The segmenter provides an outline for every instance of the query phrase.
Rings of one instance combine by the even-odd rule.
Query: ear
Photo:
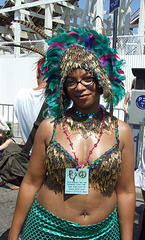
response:
[[[102,87],[98,87],[98,89],[100,93],[101,96],[103,93],[103,88]]]
[[[103,93],[103,88],[101,87],[100,86],[97,80],[96,80],[95,84],[96,82],[96,87],[98,90],[100,95],[104,94]]]

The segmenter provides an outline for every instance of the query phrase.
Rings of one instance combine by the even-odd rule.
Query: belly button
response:
[[[87,215],[86,211],[84,214],[83,212],[84,217],[84,219]]]

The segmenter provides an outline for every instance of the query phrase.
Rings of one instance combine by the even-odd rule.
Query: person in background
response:
[[[0,154],[2,154],[2,153],[7,146],[11,143],[16,143],[16,140],[15,142],[14,137],[11,126],[11,123],[6,123],[6,128],[5,128],[6,130],[1,131],[1,134],[0,134],[2,141],[1,140],[0,150]]]
[[[0,160],[1,160],[3,156],[2,155],[3,152],[10,143],[16,143],[16,141],[15,141],[11,126],[11,123],[6,123],[4,120],[3,116],[0,113],[0,133],[1,131],[0,136],[1,141],[0,148]],[[10,187],[11,189],[12,190],[16,190],[20,188],[14,185]],[[6,181],[1,180],[0,182],[0,186],[2,186],[6,184]]]
[[[7,131],[10,130],[8,125],[5,121],[3,116],[0,111],[0,135],[3,131]]]
[[[16,96],[14,102],[14,108],[15,114],[18,120],[19,127],[23,142],[23,144],[25,144],[33,127],[33,125],[35,121],[36,120],[40,110],[45,98],[44,97],[44,93],[46,84],[46,80],[44,81],[43,82],[43,77],[41,74],[41,66],[44,62],[44,58],[42,58],[38,61],[37,70],[37,82],[38,86],[37,87],[33,89],[29,89],[25,88],[20,90]]]
[[[2,115],[0,111],[0,145],[3,144],[4,140],[3,132],[5,131],[5,132],[10,130],[10,129],[5,121],[3,116]]]
[[[11,143],[15,143],[15,141],[13,137],[14,137],[11,126],[11,123],[6,123],[4,119],[4,118],[0,112],[0,154],[2,154],[2,153],[7,146]]]
[[[47,239],[55,240],[58,239],[68,239],[133,240],[133,227],[135,207],[134,162],[133,137],[129,126],[112,115],[100,106],[100,95],[102,95],[107,103],[117,104],[125,94],[122,81],[124,77],[120,67],[121,65],[116,55],[115,50],[110,48],[108,38],[90,29],[74,28],[69,30],[58,29],[58,33],[47,39],[49,47],[46,55],[45,62],[42,66],[42,70],[44,77],[48,79],[46,89],[46,100],[48,104],[50,118],[45,119],[40,125],[36,133],[32,153],[27,172],[22,182],[18,196],[16,207],[8,239],[11,240],[17,240],[19,236],[20,230],[24,224],[22,240]],[[70,109],[71,101],[73,104]]]
[[[43,76],[41,76],[41,69],[40,71],[41,66],[44,62],[44,58],[42,58],[38,61],[37,66],[37,73],[36,71],[37,77],[37,87],[33,89],[21,89],[16,96],[14,102],[14,108],[15,114],[18,120],[19,127],[22,138],[22,142],[20,144],[24,145],[26,142],[33,127],[33,125],[38,115],[45,98],[44,99],[44,94],[46,83],[47,82],[43,81]],[[14,142],[14,138],[8,138],[0,147],[0,148],[2,152],[6,148],[9,143]],[[15,185],[11,187],[12,190],[16,190],[20,188],[19,187]],[[7,183],[5,181],[1,181],[0,185],[2,186]]]
[[[131,89],[128,91],[127,92],[125,97],[123,107],[124,105],[125,115],[125,122],[128,122],[129,118],[129,113],[131,102],[131,97],[133,88],[134,89],[136,89],[136,78],[134,78],[131,85]]]

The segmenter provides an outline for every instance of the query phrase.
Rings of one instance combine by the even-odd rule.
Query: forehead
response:
[[[96,55],[95,54],[84,47],[77,45],[72,45],[68,47],[62,56],[60,63],[60,74],[62,79],[67,77],[72,71],[73,69],[82,68],[92,72],[99,67],[99,62]]]
[[[78,69],[74,69],[69,73],[68,78],[71,77],[76,77],[90,75],[92,74],[90,72],[85,70],[86,69],[80,68],[76,68]]]

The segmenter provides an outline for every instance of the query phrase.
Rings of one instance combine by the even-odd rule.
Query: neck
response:
[[[75,110],[84,114],[91,114],[100,112],[101,107],[100,106],[98,103],[97,107],[93,108],[94,109],[88,108],[82,108],[84,109],[77,107],[79,106],[75,106],[74,104],[74,108]]]
[[[87,113],[83,113],[78,111],[74,108],[70,109],[61,123],[61,128],[62,126],[64,130],[65,128],[65,132],[68,131],[70,135],[73,134],[79,133],[80,134],[86,139],[93,134],[97,139],[100,131],[101,124],[104,129],[105,113],[105,111],[100,107],[101,110],[99,112]]]
[[[34,90],[39,90],[45,88],[46,84],[46,82],[43,82],[39,84],[37,88],[34,88]]]

